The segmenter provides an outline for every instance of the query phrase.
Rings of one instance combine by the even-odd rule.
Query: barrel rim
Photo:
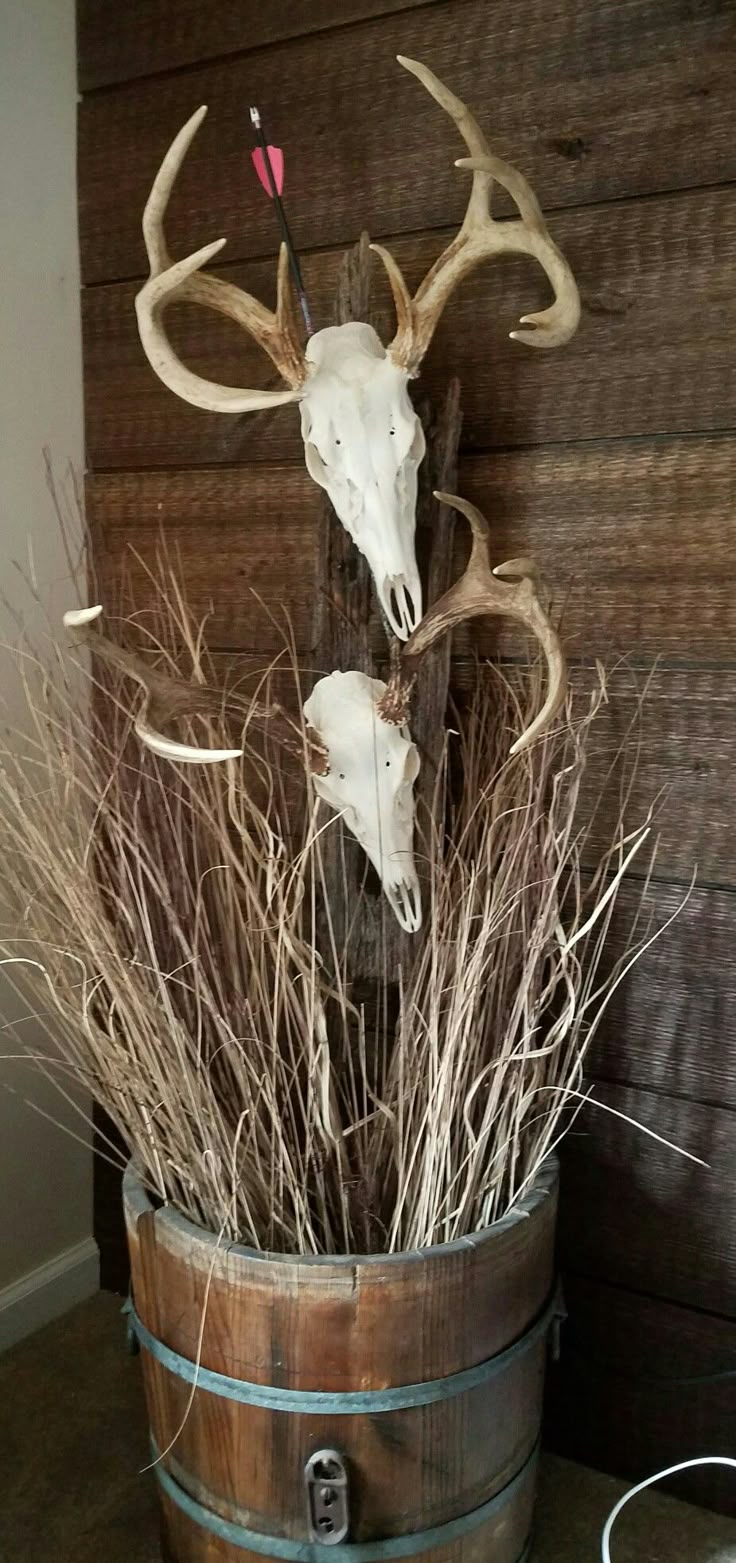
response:
[[[543,1161],[529,1190],[502,1218],[477,1232],[445,1243],[391,1253],[357,1254],[307,1254],[272,1252],[222,1240],[215,1234],[194,1222],[171,1204],[154,1207],[131,1158],[123,1175],[123,1196],[126,1209],[137,1222],[143,1215],[152,1213],[184,1237],[237,1258],[271,1264],[299,1265],[312,1268],[371,1267],[404,1264],[408,1261],[428,1261],[476,1249],[525,1221],[555,1193],[559,1180],[559,1158],[551,1151]]]

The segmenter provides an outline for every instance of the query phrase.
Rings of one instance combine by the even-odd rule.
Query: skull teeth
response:
[[[386,886],[386,895],[401,927],[407,932],[414,933],[420,929],[422,921],[421,895],[418,882],[403,880],[394,885]]]
[[[399,639],[407,640],[420,621],[422,612],[421,589],[418,581],[410,585],[403,575],[387,576],[379,592],[382,608],[392,629]]]

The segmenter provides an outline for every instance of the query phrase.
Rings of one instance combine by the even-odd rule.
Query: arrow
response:
[[[308,337],[313,334],[313,327],[298,257],[292,240],[281,197],[284,179],[284,155],[281,149],[266,142],[258,107],[250,106],[250,117],[259,145],[250,153],[260,182],[275,205],[284,242],[286,246],[293,279]]]

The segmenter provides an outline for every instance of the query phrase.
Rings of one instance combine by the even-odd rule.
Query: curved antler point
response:
[[[63,625],[67,628],[73,628],[82,627],[92,622],[102,614],[103,610],[102,604],[98,604],[79,609],[68,610],[63,613]]]

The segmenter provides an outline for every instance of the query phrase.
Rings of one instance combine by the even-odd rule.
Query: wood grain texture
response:
[[[415,1555],[421,1563],[490,1563],[515,1563],[523,1554],[532,1525],[536,1475],[535,1463],[529,1469],[520,1487],[507,1507],[486,1521],[462,1541],[434,1547]],[[163,1530],[162,1557],[165,1563],[228,1563],[260,1563],[262,1553],[232,1547],[204,1532],[185,1517],[166,1497],[163,1504]]]
[[[645,822],[649,810],[654,807],[653,834],[659,838],[656,877],[677,879],[685,886],[695,870],[699,885],[730,887],[736,883],[736,843],[732,826],[736,813],[736,666],[699,667],[609,665],[607,671],[607,700],[600,710],[589,744],[586,770],[582,780],[580,814],[590,828],[583,858],[592,866],[612,841],[622,799],[626,797],[626,815],[631,827]],[[597,685],[595,669],[587,663],[569,669],[579,711]],[[456,657],[453,664],[452,687],[460,695],[472,689],[478,676],[477,662]]]
[[[106,608],[117,601],[123,580],[127,597],[143,615],[156,605],[166,559],[184,586],[189,607],[198,620],[207,616],[207,641],[215,649],[224,645],[268,656],[285,648],[289,620],[300,651],[313,647],[316,634],[317,507],[321,495],[303,470],[297,467],[275,471],[263,468],[230,472],[228,482],[218,473],[120,474],[87,482],[87,509],[100,597]]]
[[[733,1376],[720,1382],[682,1383],[698,1376],[733,1371],[736,1361],[736,1323],[657,1301],[599,1283],[568,1277],[563,1285],[569,1317],[561,1335],[562,1353],[559,1365],[550,1370],[544,1442],[561,1454],[636,1481],[656,1470],[703,1453],[731,1456],[736,1445],[736,1401]],[[736,1515],[736,1493],[730,1470],[706,1468],[681,1474],[667,1488],[681,1498]]]
[[[161,1340],[193,1361],[201,1326],[201,1365],[253,1382],[292,1389],[342,1392],[423,1382],[480,1363],[517,1339],[542,1312],[552,1288],[556,1183],[554,1169],[547,1169],[543,1186],[516,1220],[476,1241],[393,1258],[275,1259],[231,1246],[224,1248],[189,1224],[155,1210],[126,1179],[126,1211],[136,1307],[145,1324]],[[418,1530],[468,1512],[505,1486],[529,1456],[538,1437],[546,1345],[542,1338],[487,1387],[416,1408],[340,1417],[277,1412],[197,1393],[176,1445],[174,1475],[224,1514],[263,1532],[302,1540],[305,1526],[302,1474],[307,1455],[317,1448],[340,1447],[354,1476],[351,1539],[357,1541]],[[144,1353],[144,1368],[153,1435],[164,1448],[182,1421],[190,1390]],[[512,1504],[498,1533],[500,1563],[516,1563],[528,1532],[528,1497],[514,1520]],[[474,1563],[487,1555],[476,1543],[447,1549],[447,1557]]]
[[[373,1003],[377,987],[386,971],[408,970],[417,954],[417,937],[401,930],[395,918],[386,919],[386,902],[377,873],[366,876],[366,854],[344,822],[338,822],[323,838],[322,904],[330,916],[322,915],[317,947],[327,962],[334,947],[344,952],[344,969],[353,985],[353,1001]],[[318,597],[324,603],[318,655],[326,670],[352,669],[377,677],[388,676],[389,636],[371,618],[374,590],[370,568],[323,495],[320,522],[320,543],[316,570]],[[462,419],[459,404],[459,381],[453,380],[436,408],[422,399],[419,410],[427,449],[418,476],[416,524],[424,543],[423,600],[426,605],[436,601],[452,583],[455,512],[438,504],[434,493],[457,491],[457,464]],[[411,732],[423,761],[414,790],[416,817],[426,827],[438,805],[435,798],[437,769],[443,749],[450,675],[451,637],[433,649],[420,668],[413,690]],[[358,245],[346,254],[339,275],[334,314],[336,325],[357,319],[373,324],[370,313],[370,251],[365,234]]]
[[[468,459],[460,470],[464,496],[477,503],[490,520],[494,553],[501,559],[529,551],[535,556],[558,598],[567,591],[563,628],[570,655],[617,653],[710,661],[731,659],[736,641],[734,521],[733,493],[736,465],[733,440],[660,440],[573,447]]]
[[[563,1266],[573,1273],[736,1320],[736,1112],[631,1087],[597,1083],[594,1094],[604,1108],[586,1107],[564,1143],[560,1220],[560,1250]],[[608,1105],[708,1163],[700,1167],[603,1109]],[[679,1039],[682,1047],[691,1046],[690,1037]]]
[[[627,815],[632,823],[643,821],[651,805],[657,804],[653,833],[659,837],[656,875],[687,883],[695,870],[699,885],[728,887],[736,884],[736,843],[732,826],[736,815],[736,667],[684,668],[656,666],[653,670],[612,669],[609,674],[609,699],[598,720],[582,790],[584,812],[595,809],[585,860],[610,844],[623,786],[627,791]],[[592,688],[590,669],[572,670],[572,679],[582,692]],[[707,969],[707,942],[700,946],[703,969]]]
[[[663,929],[660,937],[630,971],[609,1008],[588,1060],[591,1074],[614,1084],[626,1083],[721,1108],[736,1109],[736,1077],[733,1060],[736,1055],[736,893],[696,887],[684,908],[682,888],[654,883],[647,896],[653,929]],[[640,886],[632,881],[623,892],[611,933],[605,960],[612,963],[622,956],[624,935],[639,898]]]
[[[577,335],[567,347],[549,353],[533,352],[507,335],[522,314],[547,302],[544,280],[530,262],[508,259],[475,272],[454,297],[440,322],[417,389],[441,396],[451,374],[462,378],[464,448],[473,451],[546,442],[715,430],[736,424],[736,188],[625,202],[556,214],[553,231],[573,265],[581,289],[583,316]],[[133,302],[138,283],[85,289],[83,303],[87,453],[92,468],[208,464],[302,459],[298,411],[293,407],[235,417],[201,411],[175,397],[150,370],[138,338]],[[167,312],[167,329],[178,353],[195,372],[230,385],[277,385],[272,366],[242,331],[206,309],[180,306]],[[305,256],[303,270],[316,322],[328,323],[341,257],[340,251]],[[417,285],[453,232],[447,228],[438,233],[413,235],[390,244],[412,287]],[[226,269],[223,275],[272,303],[276,268],[270,260]],[[373,314],[387,342],[394,331],[393,311],[378,262],[374,263]],[[218,232],[197,218],[181,241],[183,254]]]
[[[127,0],[122,8],[115,0],[79,0],[77,14],[79,86],[82,92],[163,71],[169,71],[233,53],[241,54],[281,41],[426,4],[426,0],[289,0],[288,5],[263,4],[261,0],[211,0],[205,7],[200,0]]]
[[[557,448],[464,459],[460,471],[461,492],[479,506],[490,521],[494,562],[533,553],[564,612],[564,634],[570,656],[628,655],[715,662],[732,659],[736,642],[736,552],[733,547],[736,462],[731,439],[673,439]],[[177,558],[195,615],[209,614],[208,637],[213,649],[271,650],[283,642],[275,625],[267,626],[251,592],[257,591],[272,608],[288,607],[301,650],[314,646],[312,626],[322,495],[301,466],[275,468],[260,465],[223,471],[120,473],[92,477],[87,486],[96,560],[103,580],[112,584],[127,559],[143,609],[152,589],[131,550],[151,560],[163,534]],[[459,656],[473,644],[483,650],[518,651],[523,642],[499,619],[458,635],[454,648]],[[456,570],[467,557],[467,528],[456,528]]]
[[[459,149],[457,133],[437,105],[395,62],[397,52],[422,57],[481,118],[501,155],[522,167],[546,209],[731,180],[736,172],[730,90],[733,13],[718,0],[615,0],[569,0],[553,7],[543,0],[519,7],[515,0],[457,0],[334,31],[327,48],[319,35],[277,45],[252,56],[144,81],[86,99],[80,109],[79,183],[82,272],[85,283],[140,275],[145,269],[139,218],[154,175],[174,135],[200,103],[210,104],[210,115],[189,155],[171,211],[171,251],[182,255],[225,232],[229,237],[229,257],[236,261],[274,251],[274,215],[249,167],[246,108],[256,98],[270,132],[287,151],[290,224],[299,250],[352,242],[362,226],[378,237],[459,222],[467,196],[467,177],[453,168]]]

